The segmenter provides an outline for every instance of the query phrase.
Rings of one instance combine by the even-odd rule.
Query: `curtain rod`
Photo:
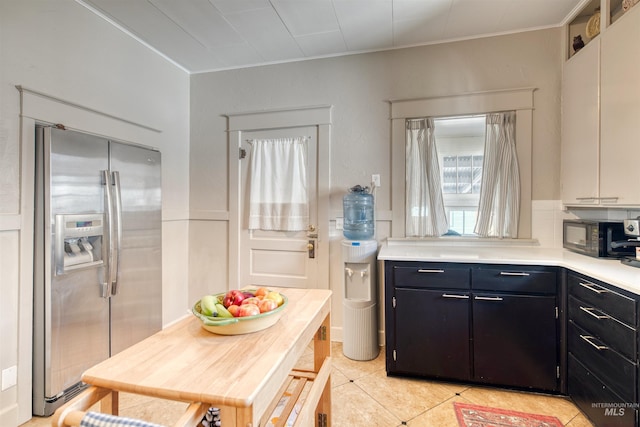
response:
[[[250,143],[254,142],[255,141],[259,139],[245,139],[245,142]],[[310,139],[313,137],[309,136],[302,136],[299,138],[305,138]],[[263,140],[266,139],[270,139],[268,138],[262,138]],[[275,139],[282,139],[280,138],[272,138]]]

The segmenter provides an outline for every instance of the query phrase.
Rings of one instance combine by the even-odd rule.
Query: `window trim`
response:
[[[480,92],[427,98],[390,100],[391,124],[391,176],[392,184],[391,205],[392,211],[391,238],[405,238],[405,146],[406,142],[405,121],[412,118],[425,117],[444,117],[477,114],[483,114],[502,111],[516,111],[516,147],[518,158],[521,186],[520,213],[518,239],[531,239],[532,158],[533,104],[533,94],[536,88],[519,88],[494,91]]]

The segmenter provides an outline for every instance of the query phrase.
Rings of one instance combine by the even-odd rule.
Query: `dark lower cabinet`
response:
[[[558,297],[557,268],[518,266],[490,266],[467,264],[444,264],[386,261],[385,266],[386,332],[387,370],[389,374],[413,375],[474,382],[558,393],[560,385]],[[489,292],[493,287],[500,292]]]
[[[389,375],[403,375],[464,381],[568,395],[573,401],[597,427],[640,427],[640,338],[639,296],[606,283],[557,267],[500,265],[488,265],[468,263],[431,263],[410,261],[385,261],[385,309],[386,367]]]
[[[638,389],[638,297],[608,284],[570,272],[567,276],[568,290],[568,394],[575,403],[591,420],[597,426],[633,427],[638,425],[639,394]]]
[[[402,308],[397,310],[395,318],[396,332],[396,342],[401,344],[396,348],[394,370],[398,373],[411,374],[469,381],[471,377],[470,356],[470,326],[469,293],[419,289],[399,289],[395,290],[396,305]]]
[[[568,356],[568,393],[573,401],[597,427],[630,427],[637,426],[637,407],[625,401],[613,392],[610,387],[597,377],[571,354]]]
[[[556,296],[521,295],[485,293],[473,294],[472,306],[473,318],[473,355],[474,377],[476,381],[499,385],[508,385],[539,390],[556,391],[558,386],[558,338],[556,312]]]

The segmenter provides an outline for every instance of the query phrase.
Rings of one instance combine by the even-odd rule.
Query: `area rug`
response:
[[[555,417],[542,415],[533,414],[469,404],[453,402],[457,419],[460,427],[562,427],[562,423]]]

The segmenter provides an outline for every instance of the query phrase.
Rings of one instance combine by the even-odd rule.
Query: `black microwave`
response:
[[[563,222],[563,247],[569,250],[582,254],[594,257],[603,257],[620,258],[631,255],[635,255],[635,248],[612,248],[611,242],[627,240],[628,238],[625,234],[623,221],[595,220],[571,219],[565,219]]]

